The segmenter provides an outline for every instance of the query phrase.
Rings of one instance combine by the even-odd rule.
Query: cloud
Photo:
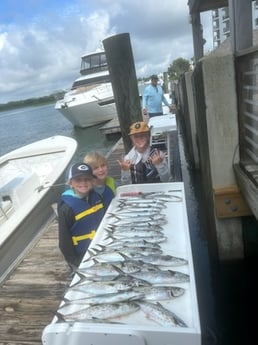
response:
[[[134,0],[107,0],[91,1],[75,0],[71,1],[47,0],[35,1],[31,0],[32,7],[26,6],[27,10],[33,9],[32,13],[15,13],[10,17],[11,13],[6,10],[4,18],[0,18],[0,81],[0,103],[5,103],[9,101],[47,95],[56,90],[66,89],[70,87],[74,79],[79,76],[80,58],[84,53],[93,51],[100,46],[102,40],[114,34],[128,32],[130,36],[135,62],[137,77],[143,77],[155,73],[160,73],[167,70],[170,64],[179,57],[191,59],[193,54],[191,26],[188,21],[188,11],[187,0],[174,1],[166,0],[160,1],[148,0],[144,3]],[[45,6],[47,1],[50,7]]]

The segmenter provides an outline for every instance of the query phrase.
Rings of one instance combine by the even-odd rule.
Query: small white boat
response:
[[[105,52],[101,51],[87,54],[81,57],[81,67],[80,72],[81,76],[75,80],[70,90],[64,94],[63,99],[57,101],[54,108],[59,111],[76,127],[85,128],[109,121],[116,117],[117,117],[117,112],[107,64]]]
[[[0,282],[10,272],[25,251],[39,232],[41,228],[53,214],[52,204],[56,202],[64,187],[64,177],[67,166],[69,165],[77,149],[77,143],[74,139],[63,136],[54,136],[22,147],[6,154],[0,157],[0,259],[1,263],[0,270]]]

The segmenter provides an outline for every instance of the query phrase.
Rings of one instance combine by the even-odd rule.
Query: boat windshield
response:
[[[110,81],[110,77],[109,75],[105,75],[103,76],[98,76],[93,78],[87,79],[80,78],[73,83],[71,90],[73,90],[80,87],[96,84],[107,83],[111,82]]]
[[[104,52],[100,52],[102,53],[98,53],[87,55],[82,57],[81,64],[81,68],[80,73],[83,75],[97,72],[98,71],[108,70],[107,60],[106,62],[106,56]]]

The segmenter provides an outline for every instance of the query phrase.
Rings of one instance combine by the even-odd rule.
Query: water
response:
[[[107,140],[105,136],[100,132],[99,128],[101,125],[83,129],[75,128],[73,126],[61,113],[54,109],[54,104],[49,104],[49,105],[29,107],[0,112],[0,156],[15,149],[38,140],[44,139],[51,136],[60,135],[71,137],[77,140],[78,144],[78,149],[73,161],[83,159],[86,153],[93,150],[97,150],[104,154],[108,152],[114,144],[116,140]]]

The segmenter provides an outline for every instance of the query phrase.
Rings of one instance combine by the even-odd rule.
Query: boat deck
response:
[[[72,279],[70,269],[63,258],[58,247],[58,232],[56,219],[53,219],[49,226],[46,226],[38,240],[16,268],[4,282],[0,288],[0,345],[35,345],[42,344],[41,339],[43,329],[52,321],[54,314],[58,307],[62,298]],[[107,157],[108,158],[110,175],[119,181],[120,177],[120,169],[117,163],[124,151],[123,142],[119,140]],[[176,131],[171,134],[172,137],[170,141],[173,151],[171,166],[174,181],[181,181],[181,176],[178,148],[177,133]]]

